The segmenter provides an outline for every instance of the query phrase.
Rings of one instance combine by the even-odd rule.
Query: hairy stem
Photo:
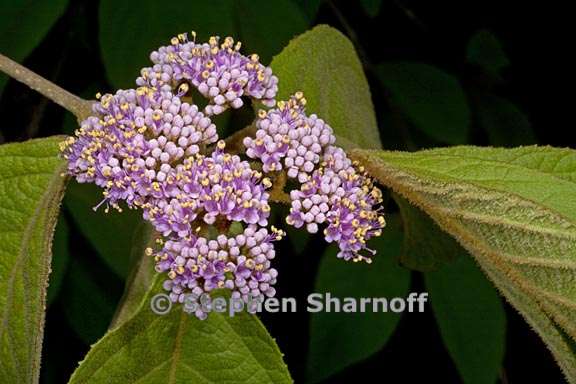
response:
[[[78,120],[83,120],[92,114],[91,109],[93,102],[81,98],[65,90],[0,53],[0,70],[16,80],[28,86],[61,106],[75,115]]]
[[[278,203],[288,204],[292,203],[290,197],[284,190],[287,180],[287,176],[285,171],[281,171],[276,174],[272,179],[272,187],[269,191],[270,197],[270,201]]]
[[[226,147],[227,151],[231,153],[240,153],[244,152],[245,148],[244,149],[243,139],[248,136],[254,136],[256,132],[256,126],[254,121],[253,123],[234,133],[225,139]]]

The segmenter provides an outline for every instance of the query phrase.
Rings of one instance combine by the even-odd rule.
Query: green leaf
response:
[[[0,376],[5,382],[24,383],[33,383],[38,382],[45,315],[46,291],[50,269],[52,238],[66,179],[60,175],[64,169],[63,162],[59,157],[58,143],[62,137],[53,137],[0,146],[0,210],[2,219],[0,223],[0,305],[1,312],[0,327]]]
[[[496,146],[502,146],[509,147],[536,143],[537,141],[530,122],[525,114],[517,108],[514,104],[507,100],[493,95],[481,95],[476,101],[476,105],[479,125],[486,131],[489,137],[490,143]]]
[[[198,33],[198,39],[203,40],[212,35],[225,36],[229,35],[239,39],[246,39],[246,50],[256,50],[265,63],[284,46],[292,36],[305,30],[306,24],[304,17],[298,7],[289,0],[277,0],[272,3],[264,0],[198,0],[194,1],[176,0],[161,2],[153,0],[132,0],[119,2],[112,0],[103,0],[100,4],[100,39],[102,54],[108,77],[115,87],[122,88],[132,86],[142,67],[152,65],[148,58],[151,51],[162,45],[168,45],[171,37],[184,32],[194,30]]]
[[[58,295],[65,275],[68,263],[70,259],[69,246],[69,225],[64,215],[60,213],[55,230],[52,247],[52,253],[51,272],[49,278],[49,284],[47,290],[47,305],[50,305]]]
[[[105,214],[105,204],[96,211],[92,209],[101,202],[103,198],[101,189],[93,184],[79,184],[74,182],[69,185],[64,201],[76,224],[82,233],[89,241],[108,266],[120,277],[124,278],[127,276],[130,264],[130,257],[135,231],[142,221],[141,212],[136,210],[124,209],[121,213],[113,209]]]
[[[310,22],[314,21],[319,10],[323,0],[291,0],[296,4],[302,9],[305,15]]]
[[[16,61],[20,62],[26,58],[41,41],[64,12],[68,4],[68,0],[54,0],[49,2],[40,0],[4,0],[0,9],[0,19],[3,21],[0,24],[0,36],[4,36],[0,41],[0,53],[7,56]],[[7,80],[7,76],[0,72],[0,95]]]
[[[470,40],[467,49],[467,58],[469,62],[478,65],[490,74],[498,76],[502,70],[510,65],[510,62],[499,40],[494,34],[487,30],[479,30]]]
[[[576,358],[571,350],[576,337],[576,211],[576,150],[533,146],[514,149],[457,147],[411,153],[355,150],[353,154],[381,183],[391,188],[430,215],[441,228],[456,238],[474,257],[500,290],[536,330],[547,344],[570,382],[576,382]]]
[[[180,306],[174,306],[168,315],[162,316],[153,313],[150,307],[151,298],[162,291],[162,282],[166,277],[158,275],[137,312],[130,318],[106,334],[99,342],[94,345],[72,376],[70,383],[156,383],[160,382],[175,383],[191,382],[196,383],[224,382],[245,383],[290,383],[291,379],[276,345],[256,316],[247,314],[243,312],[231,317],[226,314],[211,313],[207,320],[202,321],[185,313]]]
[[[431,137],[442,142],[453,144],[460,144],[466,142],[470,120],[470,113],[465,94],[457,78],[437,68],[423,63],[407,62],[396,62],[377,65],[376,72],[384,87],[389,93],[394,103],[405,115],[412,124]]]
[[[361,0],[362,7],[363,7],[365,11],[370,17],[374,17],[378,16],[379,13],[381,8],[382,2],[382,0]]]
[[[402,265],[408,268],[424,272],[435,270],[446,263],[452,261],[458,257],[461,252],[461,248],[455,240],[440,229],[427,215],[398,195],[394,195],[394,199],[397,203],[400,209],[404,230],[404,239],[401,257],[401,261]]]
[[[515,285],[511,283],[508,278],[499,271],[488,264],[484,264],[482,267],[492,281],[497,281],[499,290],[507,299],[509,303],[518,309],[532,329],[539,334],[548,347],[570,383],[574,383],[574,368],[576,365],[576,344],[573,339],[568,335],[554,322],[550,320],[549,315],[542,311],[538,303],[531,295],[524,292]]]
[[[399,314],[391,312],[341,313],[322,311],[311,315],[310,345],[308,360],[308,379],[312,382],[317,382],[343,369],[352,364],[368,357],[382,348],[393,333],[400,318]],[[374,241],[371,245],[378,252],[372,264],[344,262],[336,257],[336,248],[331,246],[323,257],[320,265],[314,293],[330,293],[331,296],[343,299],[347,297],[383,297],[389,299],[396,297],[406,297],[410,284],[410,272],[396,264],[403,238],[398,226],[390,222],[382,236]]]
[[[303,91],[307,100],[307,112],[316,114],[330,124],[338,138],[338,144],[346,147],[381,148],[380,140],[369,87],[359,59],[351,42],[337,30],[325,25],[320,25],[294,39],[278,56],[274,57],[271,66],[274,72],[280,78],[278,100],[286,99],[297,91]]]
[[[426,273],[425,280],[426,286],[430,295],[430,303],[433,309],[443,340],[461,375],[464,383],[469,384],[492,384],[497,382],[504,358],[506,318],[501,300],[492,284],[488,281],[472,259],[462,250],[463,255],[458,260],[445,266],[438,271]]]

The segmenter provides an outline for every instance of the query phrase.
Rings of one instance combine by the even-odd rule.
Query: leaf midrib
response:
[[[175,383],[176,379],[176,373],[178,364],[180,359],[182,338],[183,338],[183,331],[185,327],[186,315],[182,309],[180,316],[177,334],[175,339],[173,352],[172,355],[172,361],[169,372],[169,376],[168,383],[171,384]]]

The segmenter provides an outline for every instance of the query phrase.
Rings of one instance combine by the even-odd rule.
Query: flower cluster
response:
[[[68,173],[76,177],[79,182],[93,182],[104,189],[104,201],[117,208],[120,200],[125,201],[129,206],[140,205],[152,197],[157,198],[169,197],[174,192],[167,182],[177,175],[176,165],[189,156],[199,153],[201,149],[214,142],[218,139],[215,125],[196,106],[181,101],[179,97],[168,91],[159,92],[147,87],[140,87],[135,90],[120,90],[113,95],[109,94],[99,97],[100,101],[94,104],[93,109],[94,115],[82,122],[74,137],[67,138],[60,146],[64,157],[68,162]]]
[[[227,36],[221,44],[219,37],[211,37],[208,43],[198,43],[188,40],[187,34],[182,34],[171,40],[171,45],[162,47],[151,53],[150,58],[154,65],[141,70],[141,75],[136,81],[139,86],[148,86],[163,90],[173,90],[184,84],[192,84],[204,97],[208,98],[209,103],[205,109],[206,115],[216,115],[221,113],[229,107],[238,108],[243,106],[242,96],[247,96],[259,100],[266,106],[274,106],[274,100],[278,87],[278,79],[272,73],[271,69],[259,63],[259,57],[255,54],[247,57],[239,53],[241,43]]]
[[[234,236],[220,235],[211,240],[201,237],[193,241],[182,239],[165,241],[161,250],[155,252],[150,248],[146,249],[149,255],[154,255],[158,273],[167,272],[169,277],[164,284],[164,288],[169,291],[172,302],[184,302],[187,293],[191,293],[199,297],[216,289],[223,288],[231,290],[233,298],[240,298],[246,302],[257,297],[271,297],[275,295],[275,290],[273,286],[276,282],[277,272],[271,265],[270,261],[275,257],[275,252],[272,242],[281,239],[283,232],[273,227],[270,234],[266,228],[258,228],[254,225],[248,225],[241,234]],[[200,307],[195,314],[200,318],[205,318],[206,314]]]
[[[349,159],[343,149],[335,146],[335,137],[330,126],[315,115],[306,116],[305,111],[306,100],[299,91],[286,102],[280,101],[274,109],[259,112],[255,138],[248,137],[244,139],[248,157],[261,160],[263,172],[273,172],[285,169],[288,177],[297,179],[301,188],[290,191],[291,208],[287,223],[298,228],[305,226],[308,232],[315,233],[319,231],[319,225],[328,224],[324,231],[325,239],[329,242],[336,242],[340,249],[338,257],[349,260],[370,262],[374,251],[366,247],[366,241],[374,236],[379,236],[385,224],[384,218],[377,206],[382,202],[380,190],[373,186],[371,179],[364,174],[363,169]]]
[[[150,221],[158,231],[167,236],[173,233],[180,237],[192,237],[200,224],[214,225],[219,218],[227,223],[233,221],[266,226],[270,210],[268,202],[269,195],[265,190],[270,186],[270,182],[267,178],[261,179],[262,174],[251,168],[249,163],[241,160],[239,156],[229,154],[224,152],[225,145],[223,141],[219,141],[216,149],[210,156],[198,155],[186,159],[172,178],[167,180],[167,185],[174,185],[177,191],[171,198],[153,199],[143,205],[144,211],[144,218]]]
[[[252,158],[259,158],[262,162],[264,172],[278,171],[286,167],[288,177],[296,178],[301,182],[305,182],[321,159],[322,153],[327,146],[334,144],[335,140],[331,127],[315,115],[307,117],[304,112],[306,101],[301,92],[298,92],[286,102],[280,100],[276,109],[268,111],[260,110],[256,125],[257,129],[256,138],[245,137],[244,144],[247,149],[246,154]]]
[[[274,101],[279,83],[270,68],[261,65],[257,55],[245,56],[240,53],[240,43],[227,36],[223,41],[214,36],[206,43],[196,43],[193,32],[192,42],[185,33],[172,39],[170,44],[151,53],[152,66],[142,69],[135,88],[97,97],[92,116],[83,121],[79,129],[62,143],[61,150],[68,163],[67,173],[82,183],[91,182],[103,188],[104,199],[95,208],[102,204],[120,210],[122,201],[130,208],[141,209],[145,220],[149,221],[160,235],[158,249],[147,248],[147,254],[154,258],[156,271],[167,275],[164,287],[174,302],[182,302],[187,294],[201,295],[220,288],[232,290],[232,296],[246,300],[274,296],[277,271],[270,266],[275,254],[273,242],[281,239],[284,233],[276,228],[267,229],[271,208],[269,204],[271,180],[283,172],[299,186],[289,193],[292,207],[286,222],[314,233],[324,226],[325,240],[337,243],[340,248],[339,257],[348,260],[369,260],[374,252],[366,247],[366,240],[379,235],[385,222],[378,206],[381,200],[380,192],[358,166],[349,159],[343,150],[335,146],[335,137],[330,126],[315,115],[305,115],[306,100],[300,91],[286,101]],[[236,154],[228,153],[211,118],[229,108],[241,108],[246,97],[260,102],[271,109],[258,111],[256,136],[244,138],[247,158],[262,161],[260,168]],[[190,100],[190,86],[209,101],[202,111]],[[207,314],[198,310],[196,317],[205,318]]]
[[[298,228],[304,225],[309,232],[315,233],[319,230],[317,225],[327,223],[328,227],[324,230],[325,238],[328,242],[337,242],[340,248],[339,257],[344,259],[357,261],[362,260],[370,262],[370,257],[376,252],[366,247],[366,240],[381,234],[381,229],[385,224],[384,217],[379,212],[381,208],[373,208],[382,201],[380,190],[373,186],[371,179],[362,174],[362,168],[356,169],[341,148],[329,147],[324,156],[324,160],[320,167],[314,171],[308,181],[301,186],[300,190],[294,190],[289,193],[292,201],[290,213],[287,219],[287,223]],[[363,250],[369,251],[367,256],[359,253]]]

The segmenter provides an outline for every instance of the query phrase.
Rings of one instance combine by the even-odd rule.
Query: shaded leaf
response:
[[[303,32],[308,28],[308,23],[299,7],[290,0],[271,1],[267,0],[236,0],[235,5],[237,28],[236,35],[240,37],[247,53],[257,53],[263,63],[270,63],[272,56],[278,54],[289,41],[298,34]]]
[[[504,359],[506,318],[504,309],[500,298],[496,290],[479,269],[472,258],[462,249],[462,256],[456,261],[442,267],[439,271],[425,273],[425,281],[430,297],[430,302],[444,342],[459,371],[464,383],[469,384],[483,383],[490,384],[497,382]]]
[[[293,247],[296,254],[302,254],[306,249],[312,239],[312,235],[306,232],[300,230],[289,225],[286,229],[287,237],[291,243]]]
[[[376,17],[379,13],[381,8],[382,2],[382,0],[361,0],[361,3],[363,7],[367,14],[371,17]]]
[[[341,313],[323,311],[312,314],[308,363],[308,378],[312,383],[325,378],[352,364],[368,357],[382,348],[393,333],[400,318],[399,314],[391,312]],[[396,297],[406,297],[410,284],[410,272],[397,264],[402,238],[398,224],[389,223],[382,236],[374,240],[370,245],[378,252],[372,264],[344,262],[336,257],[337,249],[332,245],[323,257],[320,265],[314,293],[329,293],[333,297],[343,298],[348,297],[383,297],[389,299]]]
[[[533,144],[537,142],[530,122],[525,114],[509,101],[500,97],[492,95],[482,95],[476,101],[476,105],[479,125],[487,132],[491,145],[510,147],[529,144]]]
[[[212,35],[223,36],[232,36],[236,39],[246,39],[246,49],[257,52],[265,63],[286,44],[290,38],[306,28],[306,22],[298,7],[289,0],[278,0],[273,3],[262,0],[198,0],[194,1],[176,0],[165,2],[150,0],[132,0],[119,2],[112,0],[103,0],[100,4],[100,39],[102,54],[108,77],[115,87],[124,88],[132,86],[142,67],[151,65],[148,58],[151,51],[162,45],[168,45],[171,37],[184,32],[194,30],[198,33],[198,40],[204,40]],[[272,18],[267,12],[277,16]]]
[[[404,230],[404,239],[401,257],[401,263],[406,267],[420,271],[429,271],[437,269],[440,266],[457,258],[461,252],[461,248],[454,238],[442,231],[430,217],[398,195],[394,195],[394,199],[397,203],[400,209]]]
[[[46,294],[51,258],[52,238],[66,179],[60,175],[64,171],[63,162],[58,156],[58,143],[62,137],[54,137],[0,146],[0,208],[2,218],[0,222],[0,307],[1,311],[0,332],[0,376],[5,382],[24,383],[34,383],[38,381],[45,314]]]
[[[68,0],[56,0],[50,1],[32,0],[3,0],[0,10],[2,17],[2,21],[0,24],[0,36],[5,37],[0,40],[0,53],[7,56],[16,61],[20,62],[25,59],[44,38],[51,28],[64,12],[68,4]],[[7,80],[7,76],[0,72],[0,95]]]
[[[470,40],[467,49],[467,58],[469,62],[478,65],[490,74],[498,76],[502,70],[510,65],[510,61],[497,37],[491,32],[487,30],[479,30]]]
[[[423,63],[407,62],[396,62],[377,65],[376,72],[384,87],[390,94],[393,101],[406,116],[412,124],[431,137],[442,142],[453,144],[460,144],[466,142],[470,120],[470,113],[465,94],[457,78],[437,68]]]
[[[174,306],[169,314],[162,316],[153,313],[150,307],[150,300],[156,294],[162,292],[162,282],[166,277],[157,275],[151,288],[135,314],[130,318],[106,334],[99,342],[95,344],[72,376],[70,383],[131,383],[186,382],[203,383],[216,382],[253,383],[290,383],[291,379],[276,345],[256,316],[244,313],[240,313],[233,317],[223,314],[211,313],[207,320],[202,321],[183,312],[181,306]]]
[[[511,149],[456,147],[411,153],[355,150],[353,156],[364,164],[372,175],[430,215],[441,228],[452,235],[471,253],[497,286],[525,317],[547,344],[570,382],[576,382],[576,359],[571,351],[576,337],[576,224],[576,156],[575,150],[533,146]]]
[[[66,206],[74,219],[75,223],[82,233],[89,241],[110,268],[120,277],[127,277],[130,263],[130,257],[135,230],[143,220],[140,211],[125,209],[120,213],[113,209],[105,214],[105,204],[95,212],[93,208],[101,202],[103,198],[101,189],[93,184],[81,184],[74,182],[69,185],[64,201]]]
[[[271,67],[280,80],[277,100],[286,99],[297,91],[303,91],[308,102],[307,107],[308,114],[315,113],[330,124],[338,138],[338,144],[346,147],[381,148],[380,140],[369,87],[360,62],[351,42],[337,30],[325,25],[320,25],[294,39],[279,55],[274,57]]]
[[[102,0],[100,4],[99,14],[100,24],[100,30],[99,34],[103,60],[108,78],[114,87],[119,88],[132,87],[142,67],[150,66],[149,53],[162,45],[167,45],[171,37],[187,31],[196,30],[203,39],[213,34],[222,36],[233,35],[235,31],[234,25],[229,22],[233,16],[230,0],[200,1],[162,1],[146,0],[140,1],[132,0],[119,2],[112,0]]]
[[[311,22],[315,20],[317,14],[322,4],[323,0],[291,0],[296,4],[300,6],[308,20]]]
[[[82,255],[75,255],[68,268],[61,299],[64,313],[69,324],[79,337],[89,346],[105,334],[113,315],[116,302],[113,296],[107,289],[103,281],[98,281],[97,276],[87,263],[82,261]]]

